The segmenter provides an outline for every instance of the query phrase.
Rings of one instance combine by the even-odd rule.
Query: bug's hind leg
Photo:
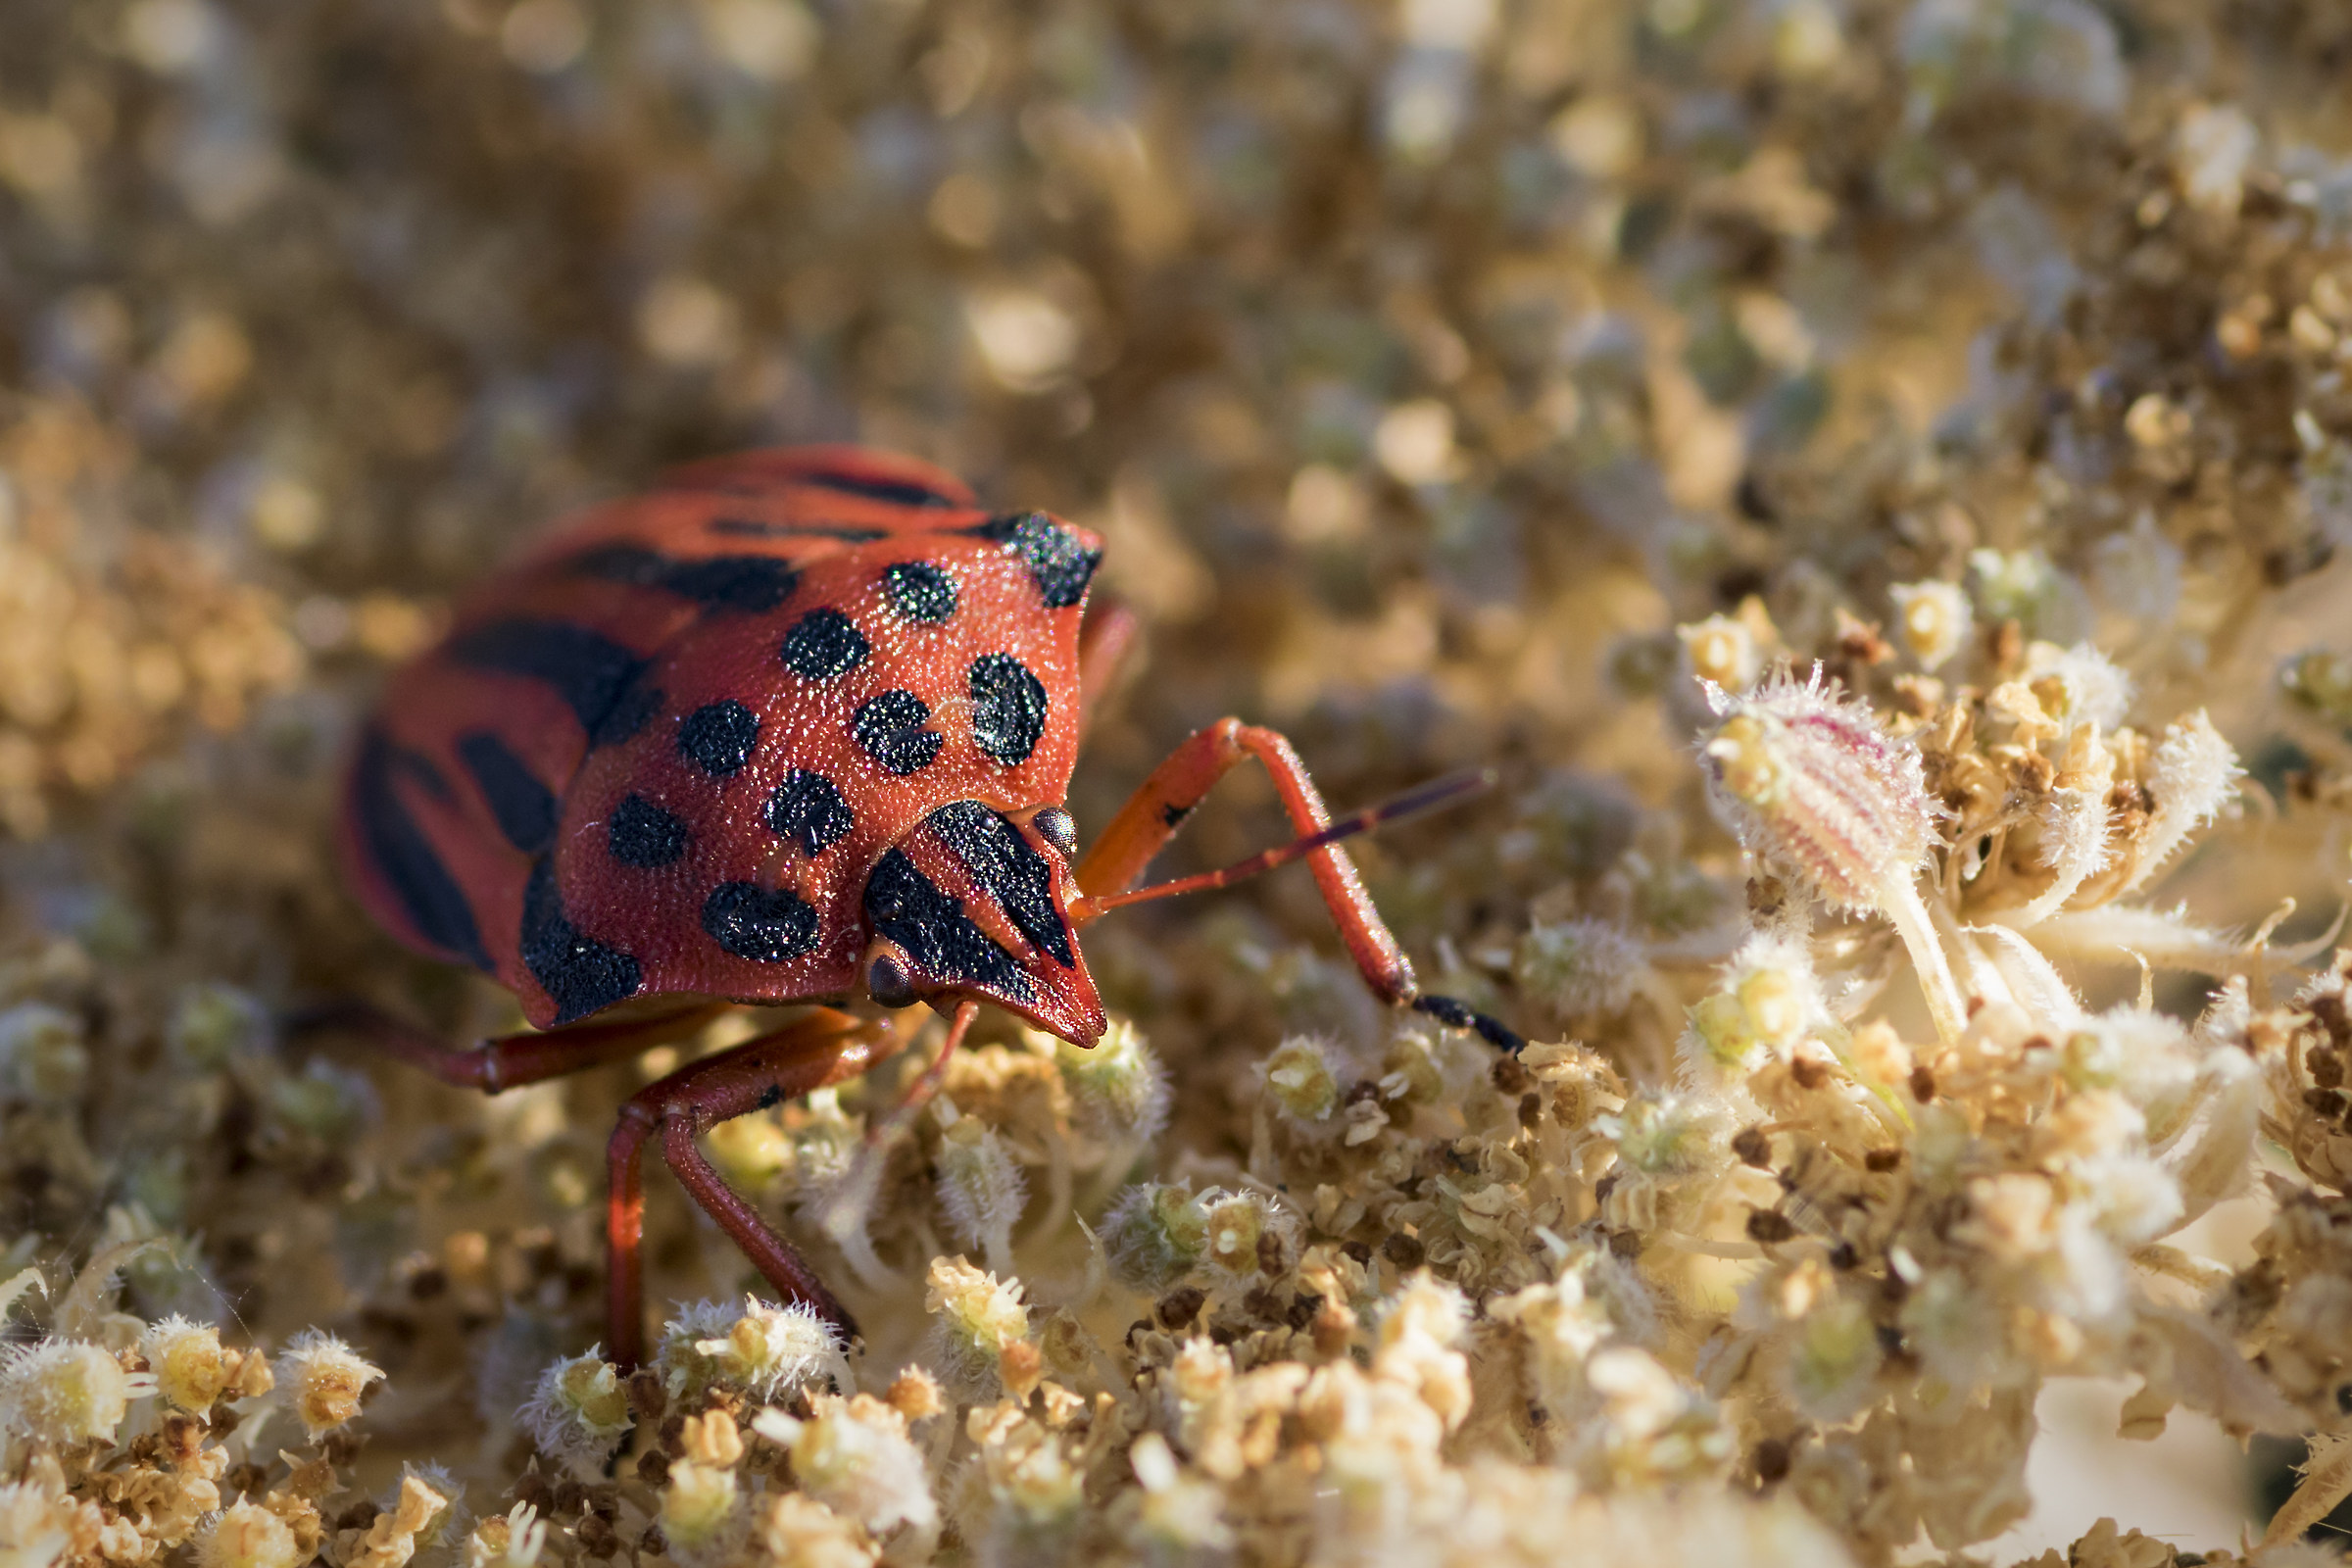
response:
[[[856,1323],[798,1251],[763,1221],[753,1206],[728,1186],[703,1153],[696,1140],[713,1125],[861,1074],[893,1047],[889,1023],[821,1008],[779,1029],[682,1067],[642,1090],[625,1102],[609,1147],[609,1342],[612,1358],[626,1371],[643,1359],[642,1152],[658,1133],[664,1157],[681,1184],[785,1298],[811,1306],[852,1336]]]
[[[734,1004],[722,1002],[699,1003],[651,1016],[609,1022],[588,1022],[551,1031],[528,1031],[483,1040],[470,1047],[455,1046],[414,1024],[365,1002],[338,1002],[306,1008],[287,1016],[285,1027],[289,1037],[343,1036],[364,1040],[374,1052],[427,1072],[449,1084],[492,1094],[590,1069],[684,1039]]]
[[[1292,823],[1303,835],[1331,825],[1329,810],[1296,751],[1281,733],[1227,717],[1192,735],[1155,769],[1102,833],[1076,869],[1079,885],[1088,895],[1107,895],[1132,889],[1150,863],[1220,778],[1247,759],[1256,758],[1272,778]],[[1411,964],[1364,888],[1354,863],[1343,847],[1328,844],[1309,853],[1307,861],[1351,959],[1373,992],[1388,1004],[1422,1012],[1450,1027],[1474,1030],[1497,1049],[1515,1053],[1526,1044],[1516,1031],[1453,999],[1420,993]]]

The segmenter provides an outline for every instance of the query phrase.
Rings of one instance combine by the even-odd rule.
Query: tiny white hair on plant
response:
[[[2234,751],[2214,727],[2204,710],[2199,710],[2167,727],[2152,754],[2146,785],[2156,804],[2139,846],[2138,859],[2118,894],[2130,894],[2147,881],[2194,831],[2215,819],[2234,798],[2237,782],[2243,775]]]

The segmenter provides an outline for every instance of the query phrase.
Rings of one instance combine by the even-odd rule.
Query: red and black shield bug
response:
[[[1100,1039],[1105,1016],[1077,943],[1080,926],[1116,905],[1227,882],[1303,857],[1360,971],[1378,996],[1516,1050],[1517,1036],[1449,999],[1425,995],[1336,839],[1461,792],[1446,782],[1336,824],[1286,739],[1229,717],[1196,733],[1158,767],[1081,858],[1065,800],[1085,710],[1128,634],[1123,614],[1086,610],[1101,541],[1043,513],[989,513],[959,481],[925,464],[844,447],[752,453],[679,469],[655,493],[603,507],[559,526],[462,603],[448,638],[396,674],[355,748],[340,817],[341,854],[363,903],[405,944],[491,974],[517,997],[534,1030],[461,1050],[365,1008],[319,1008],[308,1026],[350,1028],[450,1082],[497,1093],[677,1041],[731,1004],[823,1004],[780,1028],[679,1069],[629,1099],[610,1146],[610,1351],[626,1367],[643,1352],[640,1154],[655,1138],[680,1181],[779,1291],[852,1326],[819,1278],[709,1165],[696,1140],[713,1124],[861,1073],[897,1047],[887,1010],[925,1002],[952,1019],[943,1064],[985,1001],[1081,1047]],[[1138,890],[1143,870],[1220,776],[1248,757],[1268,767],[1300,839],[1224,871]]]

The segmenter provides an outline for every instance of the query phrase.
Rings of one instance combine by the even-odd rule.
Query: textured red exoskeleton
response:
[[[1375,994],[1516,1050],[1516,1035],[1448,999],[1425,996],[1336,839],[1459,792],[1449,782],[1334,825],[1292,747],[1279,734],[1226,718],[1195,734],[1161,764],[1080,858],[1065,799],[1084,717],[1133,626],[1118,611],[1086,611],[1101,541],[1043,513],[989,513],[960,482],[927,464],[846,447],[748,453],[676,470],[656,493],[604,506],[559,526],[462,603],[450,636],[396,675],[355,751],[341,817],[342,856],[363,902],[393,934],[420,952],[476,966],[514,992],[535,1030],[460,1050],[366,1008],[319,1008],[308,1026],[352,1028],[450,1082],[495,1092],[617,1059],[689,1035],[729,1004],[825,1004],[780,1028],[679,1069],[629,1099],[610,1146],[611,1353],[626,1368],[643,1354],[640,1154],[655,1136],[677,1177],[779,1291],[854,1327],[821,1280],[709,1165],[695,1140],[715,1123],[860,1074],[898,1047],[888,1010],[926,1002],[953,1019],[936,1076],[985,1001],[1081,1047],[1101,1038],[1104,1013],[1077,944],[1077,928],[1116,904],[1226,882],[1295,858],[1307,858],[1351,956]],[[1137,891],[1145,867],[1223,772],[1251,756],[1267,766],[1301,839],[1224,871]]]

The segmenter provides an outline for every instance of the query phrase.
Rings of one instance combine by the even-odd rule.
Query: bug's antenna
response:
[[[1450,804],[1494,786],[1498,776],[1493,768],[1484,768],[1446,776],[1336,820],[1319,830],[1222,868],[1118,893],[1083,896],[1071,910],[1073,923],[1082,925],[1111,909],[1144,902],[1224,887],[1302,858],[1322,848],[1400,818]]]

